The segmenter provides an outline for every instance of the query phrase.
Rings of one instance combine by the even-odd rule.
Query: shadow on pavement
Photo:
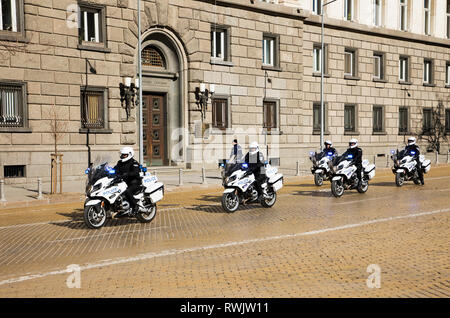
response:
[[[232,214],[234,213],[229,213],[224,210],[221,205],[194,205],[196,206],[187,207],[186,209],[194,211],[196,211],[215,214],[214,213]],[[246,205],[241,205],[235,213],[242,211],[254,209],[260,209],[262,205],[254,203],[256,204]]]
[[[330,189],[330,191],[297,191],[291,194],[294,195],[304,196],[321,197],[331,197],[333,196]]]

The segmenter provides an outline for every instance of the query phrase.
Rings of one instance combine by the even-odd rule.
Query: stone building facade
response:
[[[64,175],[67,180],[81,179],[88,162],[88,137],[93,161],[102,156],[117,160],[117,150],[124,145],[131,145],[138,152],[138,125],[141,117],[144,125],[144,155],[147,166],[174,166],[199,167],[203,158],[209,167],[215,167],[217,160],[227,157],[232,139],[238,138],[243,146],[256,139],[269,157],[280,157],[282,167],[293,168],[298,160],[304,169],[308,167],[307,152],[319,147],[319,136],[314,128],[314,104],[320,101],[320,78],[314,70],[314,49],[320,41],[320,27],[318,16],[303,8],[256,1],[234,0],[208,1],[204,0],[147,0],[142,2],[143,94],[144,112],[142,117],[133,107],[129,117],[122,106],[119,85],[127,78],[137,78],[137,0],[11,0],[11,21],[4,21],[0,33],[0,90],[2,94],[2,120],[0,127],[0,177],[12,167],[25,167],[24,178],[7,178],[11,182],[23,182],[40,177],[48,181],[50,174],[50,155],[54,150],[54,117],[58,123],[58,151],[64,154]],[[351,136],[357,136],[367,155],[385,154],[405,138],[398,131],[399,106],[406,106],[410,133],[421,118],[420,108],[433,106],[438,98],[444,99],[448,108],[449,90],[445,83],[445,68],[449,60],[449,40],[384,30],[374,30],[366,26],[327,18],[325,99],[328,137],[343,149]],[[214,91],[203,122],[196,101],[196,90],[202,86]],[[423,86],[421,73],[424,58],[431,60],[434,71],[432,84]],[[373,52],[382,54],[384,78],[373,80]],[[354,132],[345,132],[345,105],[355,107]],[[400,56],[408,57],[408,80],[398,83],[398,60]],[[354,53],[356,74],[344,76],[346,49]],[[373,132],[374,105],[381,108],[381,131]]]

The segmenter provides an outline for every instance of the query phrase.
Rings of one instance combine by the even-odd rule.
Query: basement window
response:
[[[18,178],[25,177],[25,165],[12,165],[10,166],[4,166],[4,177],[7,178]]]

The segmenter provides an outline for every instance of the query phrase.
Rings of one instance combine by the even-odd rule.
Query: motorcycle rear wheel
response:
[[[152,221],[156,215],[157,210],[157,206],[155,205],[150,206],[150,204],[145,206],[146,209],[150,209],[149,210],[148,212],[138,212],[136,216],[137,219],[142,223],[148,223]]]
[[[343,181],[341,180],[333,180],[331,184],[331,190],[333,195],[338,198],[339,197],[340,197],[343,195],[344,191]]]
[[[232,213],[236,211],[238,209],[240,201],[238,196],[237,196],[235,192],[230,192],[232,193],[224,193],[222,197],[222,206],[224,210],[228,213]]]
[[[104,208],[98,205],[93,205],[89,206],[85,206],[84,211],[84,221],[87,226],[92,229],[99,229],[105,224],[107,217],[106,212]]]

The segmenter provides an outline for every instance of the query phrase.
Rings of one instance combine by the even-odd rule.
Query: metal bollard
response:
[[[179,186],[182,186],[183,184],[183,175],[182,173],[183,171],[180,167],[179,172]]]
[[[298,160],[297,162],[296,165],[297,163],[296,170],[296,176],[300,176],[300,163]]]
[[[438,165],[439,161],[439,154],[436,150],[435,155],[436,153],[436,165]]]
[[[450,153],[450,148],[449,151],[447,153],[447,164],[449,164],[450,163],[449,158],[450,160],[450,155],[449,157]]]
[[[6,202],[7,200],[6,201],[5,197],[4,180],[2,180],[4,179],[0,180],[0,202]]]
[[[203,166],[202,168],[202,184],[207,184],[206,177],[206,170]]]
[[[42,192],[42,178],[38,178],[38,195],[37,199],[39,200],[43,199]]]
[[[388,153],[386,156],[386,168],[390,167],[389,166],[389,161],[390,157]]]

